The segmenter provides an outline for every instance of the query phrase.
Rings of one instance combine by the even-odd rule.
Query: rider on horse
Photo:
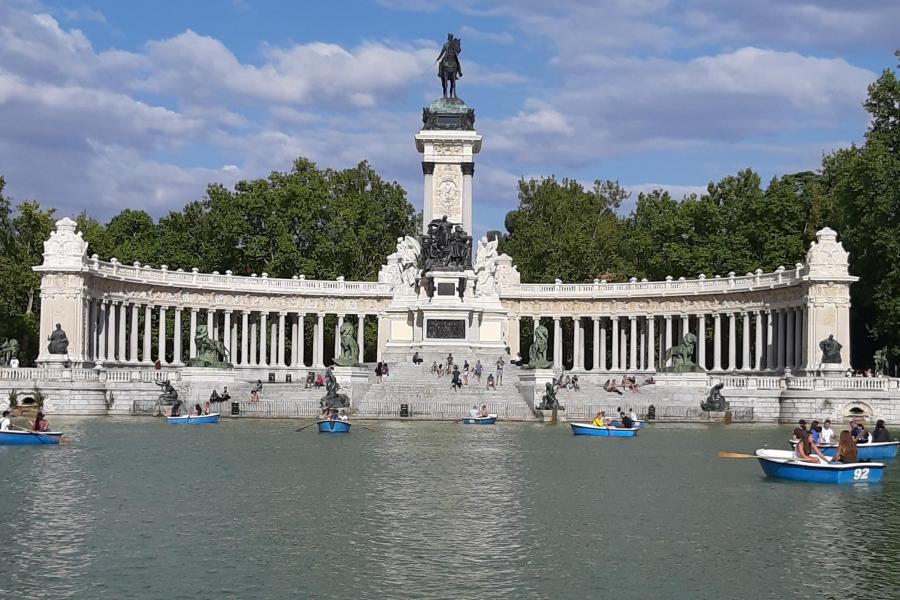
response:
[[[440,54],[435,62],[438,63],[438,76],[442,79],[443,95],[445,97],[456,98],[456,92],[455,87],[456,79],[462,77],[461,67],[458,56],[461,51],[461,46],[459,38],[455,38],[452,33],[448,33],[448,39],[443,46]],[[450,81],[450,94],[448,97],[447,82]]]

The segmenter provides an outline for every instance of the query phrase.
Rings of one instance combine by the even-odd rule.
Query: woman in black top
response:
[[[882,442],[890,442],[890,436],[888,431],[883,420],[877,420],[875,428],[873,434],[873,442],[877,443]]]

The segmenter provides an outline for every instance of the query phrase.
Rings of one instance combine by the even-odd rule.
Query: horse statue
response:
[[[456,80],[462,77],[461,67],[458,56],[461,52],[461,46],[459,38],[454,37],[453,33],[448,33],[447,41],[443,46],[440,54],[435,62],[438,63],[438,75],[441,79],[444,99],[457,99],[456,90]],[[449,96],[448,93],[448,82],[449,84]]]
[[[692,333],[688,332],[683,338],[681,344],[673,346],[666,351],[665,356],[665,362],[671,361],[671,365],[665,368],[666,371],[682,372],[691,372],[700,370],[697,364],[692,359],[697,342],[696,336]]]
[[[334,359],[334,363],[339,366],[358,366],[359,348],[356,338],[354,327],[352,323],[345,322],[340,329],[341,355]]]
[[[547,353],[549,332],[543,325],[539,324],[534,328],[534,339],[529,351],[529,361],[527,367],[529,369],[544,369],[552,367],[552,361],[548,361],[546,357]]]
[[[197,353],[195,357],[189,359],[188,366],[195,367],[228,368],[233,367],[229,361],[229,354],[222,341],[218,340],[214,340],[209,337],[206,325],[199,325],[196,332],[195,341]]]

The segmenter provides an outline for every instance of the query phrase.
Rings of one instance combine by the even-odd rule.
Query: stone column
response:
[[[687,314],[681,314],[681,327],[680,336],[676,340],[676,344],[681,344],[684,338],[690,331],[689,326],[689,322],[690,316]]]
[[[306,367],[305,354],[305,313],[297,313],[298,337],[298,366],[302,367]]]
[[[278,329],[276,321],[274,319],[270,325],[270,341],[269,345],[270,351],[270,356],[269,365],[273,367],[280,366],[279,358],[281,353],[280,353],[278,341]]]
[[[771,309],[766,309],[766,349],[765,368],[770,371],[774,370],[776,364],[775,355],[774,332],[774,321],[773,323],[774,311]]]
[[[267,313],[261,311],[259,318],[259,366],[268,366],[267,355],[266,341],[267,329]]]
[[[637,327],[637,318],[634,314],[629,316],[630,326],[630,347],[629,366],[631,370],[638,370],[637,359],[637,346],[638,342]]]
[[[516,314],[511,316],[507,319],[506,342],[512,358],[518,356],[522,359],[521,352],[521,320],[520,315]]]
[[[365,335],[364,337],[365,314],[358,314],[357,317],[358,321],[357,328],[357,332],[358,355],[357,362],[362,363],[364,362],[364,343]]]
[[[776,370],[780,372],[784,370],[785,366],[785,361],[786,347],[785,342],[786,324],[785,313],[784,309],[779,309],[777,313],[777,328],[776,339],[777,361]]]
[[[238,331],[239,327],[236,318],[231,327],[231,351],[232,355],[230,360],[234,366],[238,363],[237,354],[238,356],[239,342]]]
[[[287,313],[283,312],[279,312],[278,329],[278,366],[285,367],[286,365],[285,355],[286,351],[286,321]]]
[[[794,308],[790,308],[785,311],[785,358],[784,366],[786,371],[790,371],[794,363]]]
[[[606,369],[604,364],[601,368],[600,355],[600,318],[595,316],[596,317],[592,317],[593,329],[593,336],[592,340],[593,342],[592,365],[591,371],[596,371],[602,368]]]
[[[611,346],[612,361],[611,368],[614,372],[619,369],[619,337],[618,316],[611,316],[612,325],[611,332],[611,341],[612,347]]]
[[[334,358],[341,356],[341,349],[340,330],[343,325],[344,321],[344,315],[341,314],[337,315],[337,320],[335,328],[334,351]]]
[[[562,338],[561,317],[557,316],[553,316],[554,324],[554,337],[553,356],[554,368],[560,369],[564,368],[562,357]]]
[[[707,370],[706,351],[706,346],[705,315],[701,314],[697,316],[697,326],[698,330],[697,335],[698,342],[697,349],[697,363],[703,370]]]
[[[573,317],[573,370],[578,369],[583,369],[582,350],[582,322],[580,317]]]
[[[722,371],[721,358],[722,341],[721,338],[721,314],[715,312],[714,317],[714,331],[713,358],[714,362],[713,369],[715,371]]]
[[[228,361],[235,365],[236,361],[233,356],[232,336],[231,320],[232,310],[224,310],[223,343],[228,354]]]
[[[672,337],[672,315],[664,315],[665,323],[665,335],[664,354],[668,352],[672,347],[673,340]],[[669,367],[672,365],[672,361],[670,357],[665,362],[664,366]]]
[[[99,302],[93,299],[90,302],[90,308],[89,312],[90,326],[89,332],[90,340],[90,351],[88,357],[90,361],[95,362],[99,359],[98,348],[98,308]]]
[[[159,362],[163,365],[167,364],[165,353],[166,349],[166,306],[159,306],[159,313],[158,338],[158,352],[157,354]]]
[[[639,328],[640,332],[639,367],[640,370],[645,371],[646,369],[646,358],[647,338],[647,334],[646,323],[644,326]],[[646,316],[645,318],[645,324],[646,322]]]
[[[325,313],[318,313],[315,329],[315,338],[316,342],[314,351],[315,355],[315,366],[318,368],[324,368],[324,321]]]
[[[173,364],[178,365],[182,365],[182,325],[181,321],[182,307],[178,306],[174,307],[173,340]]]
[[[123,363],[127,361],[127,322],[128,318],[127,311],[127,303],[123,301],[119,303],[119,312],[117,325],[118,333],[118,349],[117,356],[119,361]]]
[[[628,330],[624,325],[620,330],[620,369],[624,371],[628,370]]]
[[[107,359],[106,347],[107,345],[107,334],[106,329],[108,306],[108,301],[104,300],[100,303],[98,334],[98,360],[104,363]]]
[[[291,347],[290,366],[293,368],[298,368],[298,352],[299,334],[298,323],[299,315],[294,314],[291,320]]]
[[[144,327],[143,338],[142,361],[144,364],[153,365],[152,352],[152,318],[153,306],[147,303],[144,307]]]
[[[209,339],[217,339],[217,330],[215,316],[215,309],[207,309],[206,313],[207,319],[207,335]]]
[[[427,233],[427,225],[435,218],[433,214],[433,175],[435,166],[435,162],[430,162],[422,161],[422,168],[424,184],[423,196],[424,200],[423,209],[423,233]],[[471,235],[471,229],[466,231]]]
[[[197,320],[199,309],[192,307],[190,310],[189,335],[189,358],[195,358],[197,355],[196,337],[197,325]]]
[[[647,319],[647,326],[648,330],[647,335],[649,344],[647,358],[647,370],[651,371],[655,371],[655,342],[655,315],[650,315]]]
[[[755,313],[755,358],[754,367],[756,371],[761,371],[763,364],[763,329],[762,325],[763,321],[762,311],[758,310]]]
[[[117,311],[116,309],[117,303],[111,301],[107,313],[107,323],[108,351],[107,358],[109,362],[117,362],[116,349],[116,315]]]
[[[803,349],[804,310],[804,307],[797,307],[795,310],[795,326],[794,335],[795,339],[794,348],[794,358],[793,367],[796,371],[802,369],[803,365],[803,358],[804,354]]]
[[[131,304],[131,322],[129,340],[130,338],[129,358],[129,362],[136,364],[139,362],[138,351],[139,314],[137,304]]]
[[[737,367],[736,362],[736,313],[728,313],[729,340],[728,353],[728,362],[727,371],[735,371]]]
[[[249,364],[248,355],[249,350],[248,341],[249,317],[249,311],[242,310],[241,330],[240,334],[241,342],[241,350],[239,360],[239,365],[244,366]]]
[[[742,356],[741,371],[748,371],[751,369],[750,360],[750,316],[748,312],[742,312]]]
[[[258,337],[258,322],[255,318],[250,324],[250,335],[249,333],[250,343],[249,358],[246,364],[253,366],[257,366],[259,364],[258,359],[257,345]]]

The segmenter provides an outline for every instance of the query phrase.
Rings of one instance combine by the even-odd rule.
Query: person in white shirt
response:
[[[638,419],[636,413],[632,410],[634,409],[629,408],[629,417],[631,420],[636,422]]]
[[[470,417],[477,418],[479,417],[479,411],[477,407],[478,406],[473,406],[471,410],[470,411]]]
[[[10,411],[6,410],[2,412],[2,418],[0,418],[0,431],[6,431],[10,429],[11,421],[9,417]]]
[[[830,419],[826,419],[823,424],[822,430],[820,434],[820,444],[831,444],[833,437],[834,433],[831,427]]]

